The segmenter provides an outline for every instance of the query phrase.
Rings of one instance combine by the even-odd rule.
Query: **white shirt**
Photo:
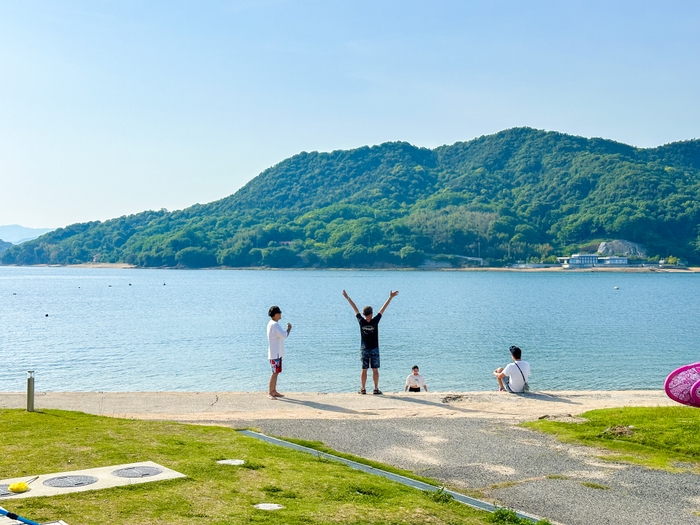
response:
[[[504,374],[509,377],[509,387],[514,392],[523,392],[524,388],[524,383],[529,379],[530,371],[530,366],[528,362],[522,360],[517,362],[517,367],[514,362],[507,365],[503,370]]]
[[[424,377],[420,374],[415,375],[412,373],[406,378],[406,386],[411,387],[418,388],[425,387]]]
[[[277,322],[271,319],[268,323],[267,328],[267,334],[269,343],[268,352],[268,359],[276,359],[284,357],[284,342],[288,335],[285,329]]]

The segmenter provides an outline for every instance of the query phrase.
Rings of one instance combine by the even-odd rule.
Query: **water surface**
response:
[[[59,391],[265,391],[269,373],[265,329],[269,305],[276,304],[283,309],[283,321],[294,325],[279,386],[281,391],[347,392],[357,390],[359,371],[359,327],[341,292],[345,288],[360,308],[368,303],[378,310],[392,289],[400,290],[380,324],[381,386],[385,391],[401,390],[412,365],[418,364],[432,391],[494,389],[493,369],[509,362],[508,346],[519,345],[533,368],[532,385],[535,389],[660,389],[667,374],[678,365],[700,361],[699,278],[697,274],[353,271],[297,271],[215,270],[199,271],[0,267],[0,391],[24,390],[27,370],[36,370],[38,390]]]

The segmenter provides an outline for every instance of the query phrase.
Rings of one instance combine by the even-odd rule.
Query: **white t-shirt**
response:
[[[420,374],[415,375],[412,373],[406,378],[406,386],[411,387],[418,388],[425,387],[424,377]]]
[[[524,383],[529,380],[530,370],[530,366],[528,362],[522,360],[517,362],[517,367],[514,362],[507,365],[503,370],[504,374],[509,377],[509,387],[514,392],[523,392],[524,388]]]
[[[269,343],[268,352],[268,359],[277,359],[283,357],[285,352],[284,349],[284,342],[288,335],[285,329],[277,322],[271,319],[268,323],[267,328],[267,334]]]

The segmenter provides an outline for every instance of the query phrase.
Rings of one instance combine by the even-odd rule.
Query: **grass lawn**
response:
[[[34,521],[62,519],[71,525],[205,524],[210,525],[247,523],[298,524],[354,523],[359,524],[485,524],[494,522],[493,515],[467,507],[454,501],[437,501],[420,491],[325,460],[243,436],[228,428],[109,418],[56,410],[31,413],[20,410],[0,410],[0,479],[90,468],[150,460],[185,474],[188,478],[56,496],[21,499],[1,499],[0,505]],[[285,509],[272,512],[254,509],[253,505],[262,502],[283,504]],[[245,468],[216,464],[218,459],[245,459]],[[496,523],[517,523],[501,518]]]
[[[654,468],[659,468],[672,471],[693,470],[700,473],[700,409],[691,407],[677,406],[679,407],[627,408],[607,409],[590,411],[581,415],[588,421],[580,423],[570,423],[542,420],[523,424],[527,427],[553,434],[563,441],[605,448],[618,453],[604,459],[623,460]]]

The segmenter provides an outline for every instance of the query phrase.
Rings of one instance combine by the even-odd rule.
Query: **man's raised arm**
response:
[[[391,291],[389,297],[384,304],[380,310],[379,313],[383,315],[385,310],[388,306],[391,301],[399,292],[398,290],[394,291]]]
[[[342,293],[354,311],[356,315],[360,313],[357,307],[344,289]]]

